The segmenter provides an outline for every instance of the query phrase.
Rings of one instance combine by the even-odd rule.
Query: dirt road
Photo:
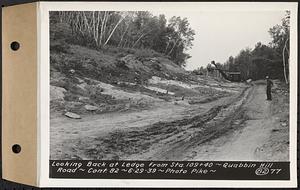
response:
[[[259,161],[264,160],[273,160],[284,161],[288,160],[288,132],[280,138],[274,138],[274,131],[275,133],[283,128],[280,124],[280,117],[278,114],[274,114],[274,108],[278,110],[278,102],[266,101],[265,86],[259,84],[254,86],[247,100],[241,109],[244,109],[243,116],[244,120],[240,123],[238,128],[232,132],[197,147],[190,153],[193,157],[194,160],[236,160],[238,161],[245,160]],[[275,95],[275,101],[281,98]]]
[[[111,138],[115,135],[120,133],[129,134],[135,134],[135,131],[142,131],[146,129],[159,132],[159,128],[160,123],[171,123],[170,127],[175,124],[180,119],[186,118],[187,122],[190,117],[199,114],[205,114],[213,107],[217,105],[221,105],[225,102],[232,101],[235,97],[225,97],[209,103],[203,104],[201,106],[197,105],[190,105],[185,101],[177,101],[176,104],[173,102],[159,102],[159,104],[153,105],[154,109],[144,110],[138,112],[110,113],[98,115],[85,116],[83,119],[79,120],[70,119],[58,114],[52,115],[51,120],[51,126],[50,131],[51,135],[51,158],[56,159],[68,159],[96,157],[98,160],[99,150],[95,153],[86,153],[86,147],[91,147],[91,149],[100,149],[96,144],[103,140],[107,140],[107,144],[112,144],[108,146],[113,146],[113,140],[117,140],[120,138]]]
[[[278,121],[282,117],[272,113],[273,107],[273,102],[266,101],[264,85],[258,83],[240,93],[233,96],[222,98],[209,103],[198,105],[159,103],[155,109],[129,113],[118,113],[98,115],[91,116],[83,119],[80,122],[62,117],[54,117],[51,121],[51,159],[111,159],[158,160],[271,160],[286,160],[287,150],[285,143],[288,142],[288,136],[280,136],[283,141],[275,146],[272,140],[274,135],[274,131],[281,129]]]

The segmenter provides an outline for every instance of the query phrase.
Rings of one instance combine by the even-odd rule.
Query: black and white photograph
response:
[[[166,14],[146,11],[125,12],[109,11],[63,11],[50,13],[51,131],[51,159],[134,160],[260,160],[285,161],[289,159],[289,11],[282,12],[212,12],[186,15],[179,12]]]
[[[50,110],[50,160],[167,160],[188,161],[192,160],[265,161],[289,161],[289,65],[294,63],[289,62],[290,10],[282,11],[257,12],[221,11],[193,12],[119,11],[50,11],[50,91],[51,95]]]
[[[111,179],[118,180],[117,184],[133,187],[151,187],[146,181],[153,180],[157,187],[242,187],[275,187],[295,184],[296,162],[296,86],[297,82],[296,35],[297,12],[295,4],[241,3],[122,3],[123,6],[107,3],[74,4],[69,7],[67,2],[58,9],[50,3],[41,9],[49,13],[40,15],[49,24],[40,26],[49,32],[41,36],[43,47],[50,51],[41,55],[47,64],[41,70],[47,70],[42,89],[42,101],[48,102],[43,108],[42,117],[48,119],[43,133],[48,133],[47,142],[48,152],[43,152],[42,162],[49,165],[43,180],[51,179],[54,186],[63,179],[78,179],[78,185],[87,180],[91,180],[91,188],[101,184],[115,187]],[[73,185],[72,181],[67,180],[69,185]],[[247,180],[242,185],[241,180]]]
[[[293,188],[298,187],[298,130],[297,125],[298,95],[298,2],[151,2],[55,1],[23,1],[18,4],[8,3],[2,9],[3,88],[2,133],[2,172],[4,180],[40,188]]]

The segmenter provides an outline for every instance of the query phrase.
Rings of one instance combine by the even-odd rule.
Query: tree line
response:
[[[272,78],[283,79],[287,84],[289,81],[289,54],[290,46],[289,48],[290,22],[290,13],[291,12],[287,11],[281,23],[276,25],[269,29],[269,34],[271,35],[272,41],[267,45],[258,42],[253,49],[247,48],[241,50],[238,55],[234,57],[230,56],[226,62],[222,64],[217,62],[217,66],[223,70],[230,71],[240,71],[242,80],[252,79],[254,80],[263,79],[267,76],[270,76]],[[199,74],[200,73],[214,72],[214,65],[209,64],[205,67],[201,67],[195,70],[194,72]]]
[[[182,18],[178,16],[174,16],[167,21],[165,15],[154,16],[149,11],[65,11],[50,12],[50,21],[52,24],[61,23],[67,24],[70,28],[75,41],[84,45],[99,49],[109,46],[120,48],[137,48],[150,49],[165,55],[167,56],[177,64],[184,67],[187,59],[191,56],[185,52],[192,47],[195,33],[193,29],[191,28],[187,18]]]

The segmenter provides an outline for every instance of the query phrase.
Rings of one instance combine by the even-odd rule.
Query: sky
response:
[[[193,70],[201,66],[205,66],[213,60],[216,62],[224,63],[230,56],[236,56],[243,49],[248,47],[253,49],[256,43],[260,42],[267,45],[271,40],[268,30],[273,26],[281,23],[281,19],[285,16],[285,11],[229,11],[219,12],[221,11],[193,12],[189,12],[153,12],[154,15],[164,14],[168,20],[170,17],[175,16],[186,17],[189,21],[191,28],[195,30],[195,34],[192,49],[186,51],[193,57],[187,60],[186,70]]]

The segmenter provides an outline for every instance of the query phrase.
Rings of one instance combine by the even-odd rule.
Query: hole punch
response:
[[[14,51],[17,51],[20,47],[20,43],[15,41],[13,42],[12,42],[10,46],[12,47],[10,48]]]
[[[21,151],[21,146],[17,144],[16,144],[12,146],[12,151],[16,154],[20,153]]]

